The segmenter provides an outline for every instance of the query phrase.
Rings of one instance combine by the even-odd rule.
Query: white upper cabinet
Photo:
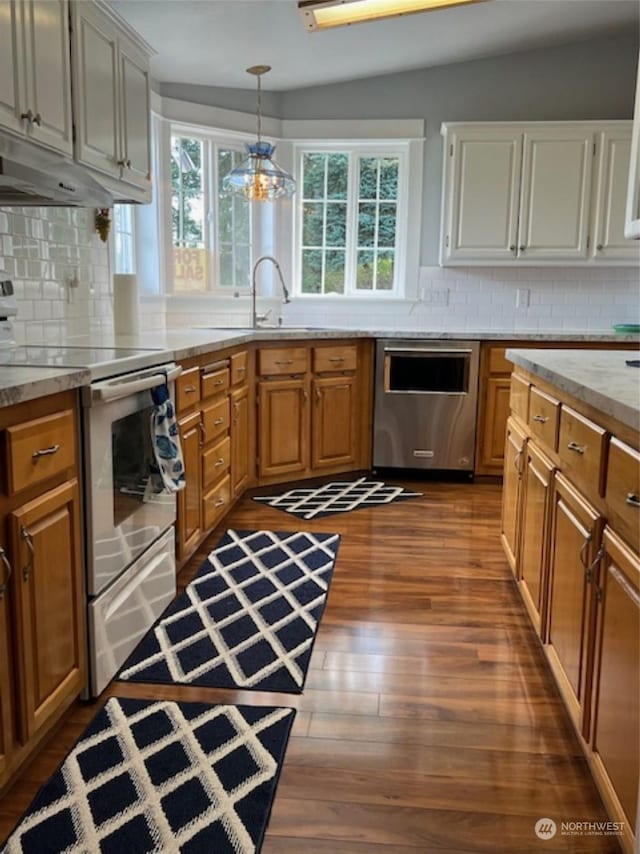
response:
[[[631,134],[629,130],[623,129],[619,131],[607,131],[600,133],[598,142],[600,167],[597,190],[597,203],[595,207],[594,236],[592,248],[594,259],[605,264],[611,256],[616,258],[627,257],[636,261],[640,254],[640,247],[637,243],[625,237],[625,209],[631,149]]]
[[[460,135],[454,129],[448,143],[448,159],[451,163],[450,200],[445,238],[447,258],[462,262],[473,259],[485,259],[489,261],[512,259],[516,251],[520,173],[522,153],[521,133],[495,128],[493,132],[468,130]]]
[[[122,29],[102,5],[75,1],[72,5],[74,105],[76,118],[76,159],[135,188],[130,197],[138,201],[149,201],[151,189],[150,158],[150,98],[149,53]]]
[[[70,68],[70,43],[67,0],[15,0],[0,3],[0,126],[4,129],[16,132],[59,152],[70,155],[73,151],[73,135]]]
[[[639,261],[638,249],[623,236],[626,185],[631,127],[629,122],[556,122],[527,124],[481,123],[444,125],[445,148],[440,262],[444,265],[543,265],[633,264]]]
[[[640,239],[640,55],[639,58],[636,85],[634,114],[627,188],[626,201],[625,234],[627,238]]]

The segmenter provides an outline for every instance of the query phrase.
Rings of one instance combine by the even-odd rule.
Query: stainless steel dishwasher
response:
[[[378,341],[376,353],[373,460],[374,466],[442,470],[473,471],[476,421],[479,354],[479,343],[471,341],[428,341],[383,339]]]

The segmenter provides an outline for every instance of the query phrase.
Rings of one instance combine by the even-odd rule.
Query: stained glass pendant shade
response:
[[[277,164],[273,157],[275,146],[261,139],[261,76],[270,70],[270,66],[263,65],[249,67],[246,72],[257,77],[257,142],[246,146],[247,157],[222,180],[223,189],[226,193],[243,196],[251,201],[269,201],[292,196],[296,188],[296,183],[293,177]]]

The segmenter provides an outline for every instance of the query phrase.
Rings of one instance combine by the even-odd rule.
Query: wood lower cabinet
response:
[[[187,557],[193,550],[199,541],[202,529],[201,510],[202,499],[201,466],[202,428],[200,411],[199,410],[179,421],[180,436],[185,469],[186,486],[178,494],[177,525],[177,554],[180,561]]]
[[[355,378],[350,376],[314,378],[312,385],[312,465],[314,469],[339,465],[350,465],[355,463],[356,453],[355,395],[356,391]]]
[[[555,467],[529,440],[526,445],[521,525],[521,530],[518,568],[519,566],[520,591],[532,622],[539,636],[544,638],[546,599],[545,593],[547,576],[547,564],[548,558],[547,535],[551,505],[553,478]]]
[[[251,451],[251,403],[248,386],[244,386],[233,391],[231,397],[231,492],[234,497],[239,496],[246,488],[250,480],[254,460]]]
[[[476,473],[488,473],[501,472],[504,464],[504,454],[505,446],[504,442],[505,426],[509,413],[510,381],[508,377],[488,377],[486,381],[484,393],[483,408],[484,418],[478,421],[479,439],[477,447]]]
[[[65,698],[78,696],[83,687],[85,651],[83,611],[84,598],[80,580],[82,569],[79,524],[78,487],[75,480],[57,487],[12,512],[9,521],[15,565],[13,583],[15,602],[16,637],[20,653],[16,658],[16,673],[21,700],[18,718],[18,738],[25,745],[50,719]]]
[[[260,382],[259,396],[258,477],[280,476],[306,472],[309,467],[309,427],[310,423],[309,402],[309,381],[306,377],[268,380]]]
[[[507,421],[502,506],[501,541],[512,571],[517,578],[518,568],[518,542],[520,531],[521,494],[522,484],[523,464],[522,460],[525,448],[526,438],[525,434],[512,418]]]
[[[640,718],[640,556],[629,548],[617,535],[608,528],[604,532],[602,554],[596,589],[596,633],[591,724],[591,761],[609,785],[603,793],[606,802],[617,801],[626,817],[626,835],[631,844],[636,817],[640,768],[640,733],[638,725]]]
[[[548,659],[575,725],[583,733],[587,733],[589,710],[585,700],[589,696],[590,650],[591,635],[590,628],[593,606],[592,566],[597,552],[603,520],[597,510],[590,505],[562,474],[557,474],[555,481],[551,525],[547,638],[545,649]]]

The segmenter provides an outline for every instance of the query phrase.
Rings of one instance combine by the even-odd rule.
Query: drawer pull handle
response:
[[[224,380],[222,379],[217,379],[219,380],[214,381],[213,385],[216,387],[224,384]]]
[[[570,450],[582,455],[585,453],[586,448],[577,444],[576,442],[570,441],[567,445],[568,450]]]
[[[637,494],[633,493],[628,493],[626,499],[626,503],[632,506],[636,507],[640,507],[640,500]]]
[[[29,559],[22,571],[24,582],[28,581],[33,567],[35,552],[34,545],[30,534],[25,527],[21,527],[20,537],[24,541],[29,551]]]
[[[292,365],[294,360],[290,359],[288,360],[277,360],[276,359],[275,364],[279,366],[283,366]]]
[[[214,426],[217,426],[223,423],[224,422],[224,418],[220,417],[214,420]]]
[[[342,356],[331,356],[333,357],[329,357],[329,361],[334,362],[344,362],[346,357]]]
[[[520,460],[524,452],[524,448],[520,448],[517,452],[514,459],[514,465],[520,479],[522,476],[522,472],[520,464]]]
[[[222,498],[219,498],[214,504],[215,507],[219,507],[223,506],[226,502],[226,499]]]
[[[218,466],[224,465],[225,461],[224,458],[220,457],[215,463],[215,467],[220,467]]]
[[[37,450],[32,453],[32,458],[36,459],[40,457],[52,455],[58,452],[60,448],[60,444],[56,444],[46,448]]]
[[[5,576],[4,580],[0,585],[0,599],[2,599],[4,593],[8,585],[12,572],[12,568],[5,551],[4,548],[0,547],[0,559],[4,565],[5,571]]]
[[[196,387],[192,385],[184,388],[184,393],[189,394],[196,392]]]
[[[589,568],[586,561],[587,557],[587,550],[592,540],[592,536],[591,533],[588,533],[581,547],[579,555],[580,560],[585,570],[589,570]]]
[[[541,415],[535,414],[537,415],[534,415],[532,420],[535,422],[543,424],[547,422],[550,419],[546,416]]]
[[[202,447],[206,443],[207,435],[206,428],[201,420],[198,424],[200,433],[200,437],[199,446]]]
[[[234,369],[239,373],[242,372],[246,372],[246,366],[238,366]]]

